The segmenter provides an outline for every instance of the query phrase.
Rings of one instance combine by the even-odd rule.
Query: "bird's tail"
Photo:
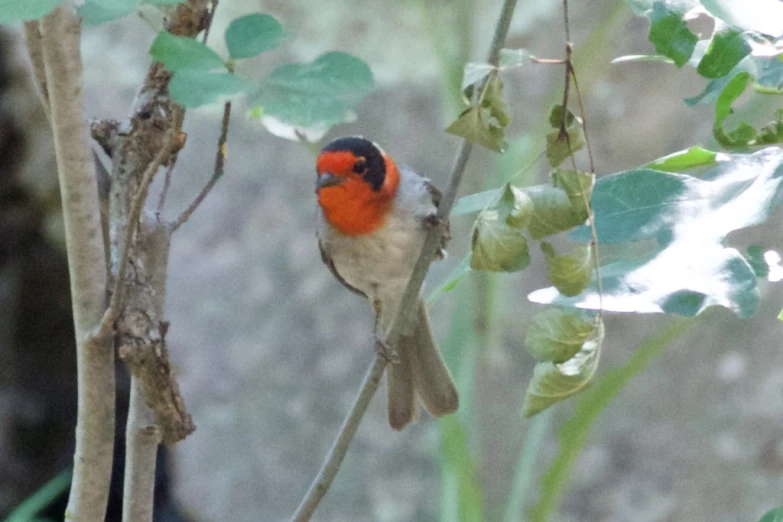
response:
[[[458,407],[458,394],[452,377],[433,338],[427,310],[420,298],[416,304],[416,318],[415,325],[410,334],[401,337],[395,348],[399,361],[387,366],[388,405],[389,422],[392,428],[400,430],[410,423],[415,421],[418,415],[417,396],[421,401],[424,407],[432,416],[439,417],[455,412]]]

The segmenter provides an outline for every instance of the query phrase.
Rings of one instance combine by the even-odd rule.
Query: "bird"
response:
[[[411,169],[397,165],[379,145],[361,136],[349,136],[333,140],[322,149],[316,161],[317,237],[322,259],[337,280],[350,290],[370,300],[375,316],[376,351],[390,359],[387,369],[388,422],[394,430],[401,430],[418,419],[419,401],[432,416],[439,417],[456,412],[459,401],[456,386],[433,337],[426,307],[420,296],[416,301],[412,324],[390,351],[384,336],[396,316],[400,301],[430,227],[439,223],[436,214],[441,194],[431,182]],[[437,258],[443,259],[449,235],[446,225]]]

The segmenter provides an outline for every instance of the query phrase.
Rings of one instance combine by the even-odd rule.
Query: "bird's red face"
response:
[[[375,143],[360,137],[348,137],[335,140],[322,149],[316,164],[317,175],[316,190],[319,204],[327,221],[340,232],[346,235],[355,236],[372,233],[385,223],[388,213],[392,211],[394,198],[399,185],[399,173],[393,161]]]

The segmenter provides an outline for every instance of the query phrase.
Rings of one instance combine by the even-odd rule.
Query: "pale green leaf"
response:
[[[666,172],[677,172],[694,168],[707,166],[711,166],[720,161],[725,161],[730,158],[728,155],[708,150],[698,146],[695,146],[688,149],[676,152],[652,161],[641,167]]]
[[[155,39],[149,51],[152,58],[161,63],[170,71],[175,72],[185,69],[195,69],[203,71],[207,71],[219,68],[225,68],[225,64],[222,58],[214,51],[202,43],[192,38],[174,35],[163,29]]]
[[[585,246],[577,247],[567,254],[558,256],[551,244],[542,241],[541,248],[546,257],[547,270],[548,278],[559,292],[566,296],[575,296],[581,294],[588,286],[591,280],[593,271],[593,260],[591,250]]]
[[[264,114],[292,126],[308,128],[317,127],[327,127],[339,122],[350,121],[354,116],[353,107],[374,89],[374,80],[370,68],[361,60],[343,52],[329,52],[320,56],[310,63],[290,63],[278,67],[269,75],[261,81],[251,101],[256,105],[263,107]]]
[[[546,135],[547,146],[546,147],[546,154],[551,166],[556,167],[575,152],[581,149],[585,144],[585,139],[582,120],[576,116],[569,110],[564,113],[562,105],[556,105],[551,109],[549,120],[551,126],[555,129]]]
[[[597,368],[600,351],[604,336],[604,327],[602,322],[598,317],[593,330],[578,352],[565,362],[561,363],[547,362],[540,362],[536,364],[533,377],[526,391],[523,407],[523,413],[526,417],[530,417],[579,392],[592,381]]]
[[[477,106],[472,106],[463,112],[446,130],[447,133],[462,137],[466,140],[497,152],[503,152],[507,145],[502,134],[502,130],[498,125],[491,126],[490,121],[491,116],[488,110]]]
[[[250,88],[250,83],[230,73],[213,73],[195,69],[184,69],[175,73],[169,85],[169,90],[173,99],[185,107],[196,107],[217,102],[246,91]]]
[[[18,21],[26,21],[41,18],[51,12],[62,0],[0,0],[0,24],[9,24]]]
[[[527,240],[520,230],[507,224],[503,215],[497,209],[481,211],[474,225],[472,237],[472,245],[470,267],[475,270],[485,270],[505,272],[511,272],[521,270],[528,266],[530,260],[528,244]]]
[[[287,36],[281,25],[272,16],[255,13],[232,20],[225,32],[225,39],[230,58],[237,59],[250,58],[277,47]]]
[[[572,358],[582,347],[595,328],[594,318],[585,312],[573,311],[565,311],[559,308],[548,308],[533,317],[526,330],[525,347],[532,357],[541,362],[550,361],[556,363],[562,363]]]
[[[470,86],[479,84],[481,82],[496,68],[490,64],[484,63],[469,62],[465,65],[463,74],[462,85],[461,87],[463,91]]]
[[[527,49],[510,49],[504,48],[500,50],[498,60],[498,65],[500,69],[507,69],[522,66],[533,56]]]

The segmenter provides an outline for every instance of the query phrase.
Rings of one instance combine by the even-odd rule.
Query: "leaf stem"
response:
[[[346,454],[352,440],[372,398],[379,386],[382,375],[388,362],[384,357],[376,356],[369,368],[355,400],[322,466],[292,518],[292,522],[304,522],[310,519],[333,481]],[[449,183],[438,209],[439,225],[431,228],[417,260],[400,303],[397,315],[387,334],[387,342],[393,348],[411,320],[413,306],[430,265],[440,245],[442,235],[466,168],[472,149],[472,144],[464,139],[455,160]],[[489,53],[489,63],[497,65],[499,52],[502,47],[507,35],[516,4],[516,0],[505,0],[495,31]]]

